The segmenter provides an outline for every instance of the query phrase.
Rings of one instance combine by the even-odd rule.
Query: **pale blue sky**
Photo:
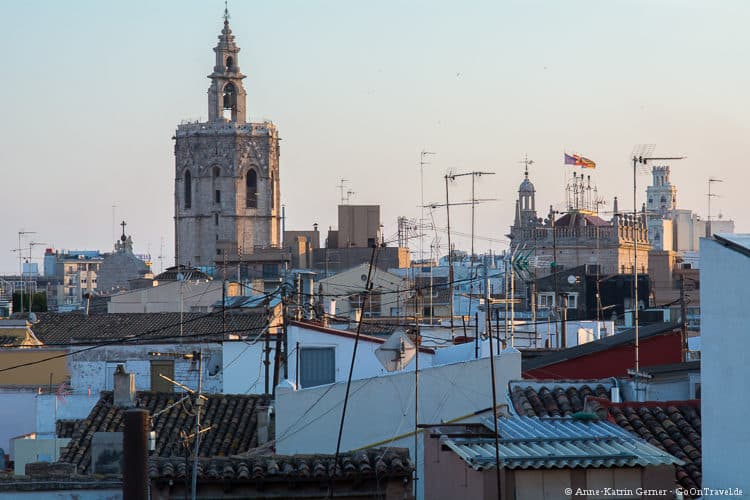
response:
[[[438,153],[425,171],[426,201],[443,200],[442,176],[448,169],[498,172],[477,182],[478,197],[500,199],[477,208],[477,235],[501,240],[511,222],[524,152],[536,162],[531,171],[540,210],[563,201],[562,150],[578,151],[599,163],[594,175],[601,194],[609,200],[618,193],[628,209],[632,204],[630,153],[636,143],[657,143],[657,153],[689,156],[671,167],[680,205],[706,215],[707,177],[721,177],[714,211],[736,219],[738,231],[750,231],[746,209],[750,71],[748,61],[750,5],[741,1],[493,1],[481,2],[308,0],[252,2],[230,2],[232,27],[240,47],[250,117],[275,121],[281,133],[281,194],[287,209],[287,229],[335,225],[338,178],[348,178],[354,203],[381,203],[387,238],[394,234],[397,215],[419,215],[419,151],[424,148]],[[0,236],[0,272],[17,272],[17,230],[34,230],[34,240],[68,248],[112,249],[112,205],[116,203],[117,222],[126,218],[138,251],[158,255],[162,236],[165,242],[165,266],[173,259],[173,133],[179,120],[207,117],[206,94],[223,7],[222,1],[9,1],[0,2],[0,45],[3,49],[0,148],[6,222]],[[456,207],[451,215],[457,231],[469,232],[469,207]],[[459,181],[450,195],[455,201],[469,198],[469,183]],[[477,240],[476,248],[502,250],[506,244]],[[641,201],[650,176],[638,177]],[[443,226],[443,209],[435,221]]]

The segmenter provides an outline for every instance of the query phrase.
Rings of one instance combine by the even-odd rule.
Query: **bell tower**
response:
[[[216,45],[213,72],[207,77],[212,81],[208,90],[208,120],[204,122],[181,123],[175,134],[175,264],[205,268],[209,272],[222,266],[234,265],[250,273],[253,259],[258,262],[263,254],[268,270],[274,261],[267,253],[280,249],[281,218],[278,132],[273,122],[248,123],[246,112],[246,94],[243,84],[244,75],[240,72],[238,55],[240,51],[229,24],[229,14],[225,9],[222,29]]]
[[[516,202],[515,226],[521,228],[528,228],[537,226],[537,215],[535,207],[535,188],[533,184],[529,179],[528,165],[533,162],[530,160],[525,160],[526,165],[523,180],[519,187],[518,194],[518,198]]]
[[[228,121],[243,124],[246,119],[246,94],[242,81],[246,77],[240,72],[238,55],[240,50],[235,42],[235,38],[229,25],[229,16],[228,11],[225,7],[223,28],[219,37],[219,42],[214,49],[215,55],[215,63],[212,74],[207,77],[212,80],[208,92],[208,112],[209,122]]]

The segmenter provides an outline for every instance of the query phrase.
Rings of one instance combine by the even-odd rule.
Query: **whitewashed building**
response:
[[[750,441],[750,429],[746,421],[750,408],[750,399],[747,395],[747,382],[750,377],[750,366],[747,362],[748,317],[746,313],[749,294],[747,286],[750,281],[750,235],[719,234],[713,239],[701,239],[701,397],[703,486],[709,488],[738,488],[743,491],[736,498],[750,496],[750,477],[747,473],[747,445]]]

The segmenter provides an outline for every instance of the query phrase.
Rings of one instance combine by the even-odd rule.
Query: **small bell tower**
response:
[[[229,11],[225,7],[224,16],[224,25],[219,37],[219,42],[214,49],[216,59],[212,74],[208,76],[212,82],[208,91],[208,110],[209,122],[215,122],[228,121],[243,125],[246,121],[246,93],[241,81],[246,77],[240,71],[238,59],[239,48],[235,42],[235,38],[229,25]]]

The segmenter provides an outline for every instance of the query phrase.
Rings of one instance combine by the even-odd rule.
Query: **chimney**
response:
[[[114,405],[120,407],[127,408],[131,408],[135,406],[135,383],[134,374],[125,372],[124,365],[118,364],[114,373]]]
[[[270,440],[270,423],[272,410],[272,406],[259,406],[257,414],[257,445],[261,446]]]
[[[350,312],[350,318],[353,322],[357,323],[361,321],[362,313],[362,309],[360,308],[352,308]]]

